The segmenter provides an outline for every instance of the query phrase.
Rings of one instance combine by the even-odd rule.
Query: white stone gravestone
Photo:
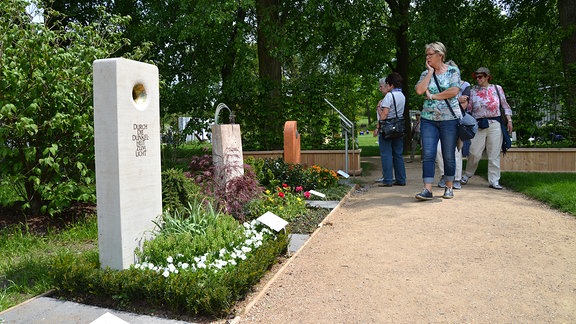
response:
[[[121,58],[94,60],[93,67],[94,89],[94,118],[96,169],[96,176],[99,256],[102,268],[125,269],[135,262],[135,250],[154,227],[153,221],[162,213],[159,93],[159,79],[157,66]]]

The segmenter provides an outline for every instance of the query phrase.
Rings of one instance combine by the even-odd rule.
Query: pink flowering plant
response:
[[[289,222],[297,217],[306,213],[307,211],[305,199],[310,198],[310,193],[301,186],[291,187],[284,182],[281,186],[277,187],[273,190],[266,189],[260,199],[252,200],[247,206],[251,218],[256,218],[268,211],[273,213]]]

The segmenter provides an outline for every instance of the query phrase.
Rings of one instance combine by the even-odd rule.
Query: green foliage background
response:
[[[0,175],[4,185],[10,185],[25,209],[33,213],[48,212],[54,214],[76,201],[94,201],[93,131],[92,127],[91,64],[96,59],[121,56],[151,62],[159,67],[161,79],[161,111],[166,132],[176,116],[195,116],[191,129],[201,129],[212,118],[217,104],[223,102],[231,108],[241,126],[244,150],[283,149],[282,129],[285,121],[296,119],[303,149],[344,148],[339,117],[323,99],[328,99],[351,120],[375,117],[374,106],[381,96],[377,89],[378,79],[393,71],[402,71],[406,79],[404,91],[409,109],[420,109],[423,100],[412,89],[424,67],[424,45],[440,40],[448,47],[448,57],[460,66],[463,78],[471,81],[471,73],[480,66],[490,67],[495,82],[502,85],[515,113],[514,124],[521,143],[531,136],[548,137],[552,131],[573,139],[576,120],[575,95],[562,61],[561,43],[574,33],[574,24],[562,27],[558,18],[571,13],[559,12],[559,7],[575,10],[568,0],[457,0],[453,1],[417,0],[339,0],[287,1],[243,0],[60,0],[41,0],[37,3],[45,23],[34,22],[26,11],[28,3],[22,0],[7,0],[0,3],[0,42]],[[266,54],[281,64],[280,81],[263,78],[259,43],[265,41],[272,45]],[[278,19],[265,20],[258,16],[259,5],[278,13]],[[1,196],[5,205],[12,198]],[[141,56],[143,47],[151,49]],[[229,120],[224,112],[221,120]]]
[[[85,26],[74,23],[68,24],[65,29],[48,29],[44,24],[31,22],[25,10],[28,2],[17,0],[10,0],[0,3],[0,11],[3,17],[0,23],[0,157],[0,180],[3,186],[10,186],[21,202],[22,207],[34,214],[43,213],[55,214],[76,201],[94,201],[94,166],[92,92],[92,62],[111,55],[127,42],[118,29],[126,20],[100,10],[98,18]],[[51,14],[45,11],[45,18]]]

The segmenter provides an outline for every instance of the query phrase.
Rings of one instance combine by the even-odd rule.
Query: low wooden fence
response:
[[[328,169],[336,171],[341,170],[346,171],[346,163],[345,158],[346,154],[345,150],[305,150],[301,152],[301,164],[309,166],[318,165]],[[361,149],[348,151],[348,174],[353,175],[361,175],[362,171],[360,160]],[[283,157],[283,150],[278,150],[276,151],[244,151],[243,154],[244,158],[251,156],[255,158],[276,158]]]
[[[501,158],[501,171],[507,171],[542,172],[576,172],[576,148],[510,148]]]

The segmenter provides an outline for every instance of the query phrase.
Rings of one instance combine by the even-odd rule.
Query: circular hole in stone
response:
[[[135,103],[139,105],[143,104],[146,102],[147,96],[146,90],[143,84],[139,83],[133,87],[132,93],[132,97]]]

